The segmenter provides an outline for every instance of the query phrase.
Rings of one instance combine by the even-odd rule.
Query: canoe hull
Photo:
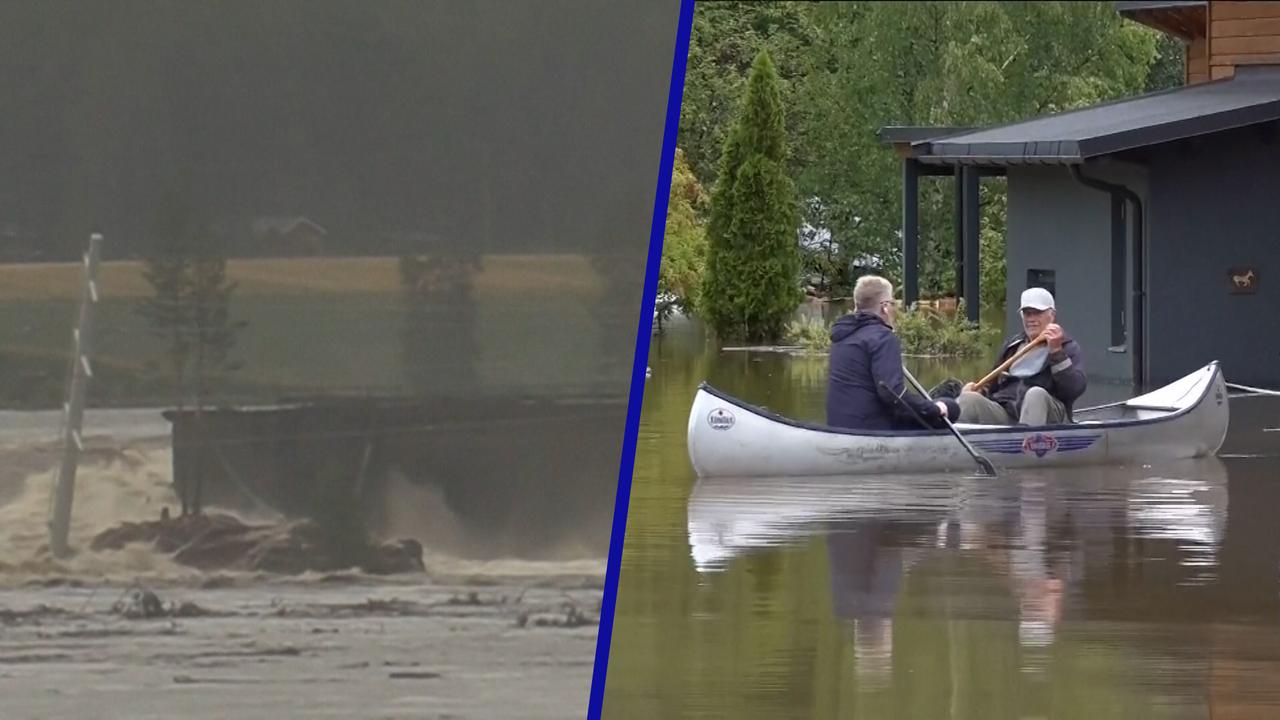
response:
[[[688,451],[698,477],[735,476],[813,476],[960,471],[973,469],[973,460],[947,431],[874,432],[850,431],[798,423],[738,401],[704,385],[697,392],[688,421]],[[1216,362],[1159,391],[1169,396],[1168,387],[1180,390],[1180,406],[1162,413],[1120,403],[1125,418],[1036,428],[960,426],[964,436],[999,468],[1026,468],[1092,465],[1111,463],[1164,461],[1201,457],[1216,453],[1225,438],[1229,418],[1226,385]]]

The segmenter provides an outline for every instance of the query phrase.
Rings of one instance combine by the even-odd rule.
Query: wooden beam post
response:
[[[919,207],[918,178],[919,174],[918,161],[906,157],[903,161],[903,209],[902,232],[903,254],[903,285],[904,301],[907,307],[913,306],[919,298],[918,277]]]
[[[963,229],[964,259],[964,295],[967,319],[976,323],[980,321],[980,265],[979,261],[980,241],[979,180],[978,168],[973,167],[964,167],[962,185],[964,213]]]

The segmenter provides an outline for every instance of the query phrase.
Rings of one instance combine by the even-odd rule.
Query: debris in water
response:
[[[123,597],[112,605],[111,612],[128,619],[184,618],[203,617],[215,614],[192,602],[187,601],[165,604],[155,592],[142,588],[136,588],[127,592],[127,598]]]
[[[258,678],[220,678],[206,677],[202,678],[185,675],[177,675],[173,677],[174,684],[260,684],[268,682],[267,680]]]
[[[477,592],[471,591],[464,596],[456,595],[451,596],[444,604],[454,606],[494,606],[505,605],[509,603],[510,599],[507,595],[483,597]],[[515,601],[519,603],[519,597]]]
[[[389,673],[389,679],[437,679],[443,677],[440,673],[428,671],[400,671]]]
[[[269,525],[249,525],[230,515],[209,512],[151,521],[124,523],[95,535],[90,547],[95,551],[118,550],[132,543],[150,543],[160,552],[171,555],[176,562],[204,571],[235,570],[297,575],[308,571],[331,572],[355,567],[366,573],[378,575],[425,571],[420,543],[412,538],[382,544],[370,541],[354,542],[349,538],[335,538],[314,520],[301,520]]]
[[[70,614],[67,610],[40,604],[28,610],[13,610],[0,608],[0,625],[7,625],[40,624],[41,619],[57,616],[65,616]]]
[[[518,615],[516,621],[516,626],[522,628],[527,627],[530,622],[536,627],[549,627],[569,629],[598,624],[598,619],[592,618],[580,610],[576,603],[566,602],[563,606],[564,615],[534,617],[528,612],[523,612]]]
[[[148,590],[139,589],[129,593],[128,599],[117,601],[112,608],[112,612],[128,619],[151,619],[165,616],[164,605],[156,594]]]

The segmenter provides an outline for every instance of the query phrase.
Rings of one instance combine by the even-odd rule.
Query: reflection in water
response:
[[[686,414],[697,382],[707,377],[727,391],[796,417],[820,418],[823,388],[813,360],[717,352],[704,344],[696,326],[684,326],[653,346],[629,516],[604,712],[610,717],[1105,718],[1280,717],[1280,694],[1266,678],[1280,670],[1279,528],[1268,511],[1280,501],[1272,457],[1003,473],[998,479],[928,475],[816,478],[694,478],[685,447]],[[1274,417],[1278,406],[1259,399],[1236,399],[1229,446],[1274,454],[1257,443],[1260,425],[1236,418]]]
[[[814,536],[825,539],[835,616],[851,624],[859,677],[877,686],[887,681],[892,666],[894,614],[902,589],[917,563],[961,565],[948,556],[975,557],[1001,584],[1016,605],[1017,636],[1030,670],[1045,671],[1043,650],[1052,646],[1063,618],[1065,598],[1087,573],[1109,573],[1115,554],[1084,560],[1084,546],[1098,533],[1144,541],[1169,541],[1180,563],[1196,569],[1211,565],[1226,516],[1226,471],[1220,460],[1210,458],[1139,470],[1136,478],[1130,469],[1055,473],[1052,492],[1043,476],[1032,474],[995,479],[955,478],[943,475],[884,477],[868,481],[855,477],[807,478],[706,478],[698,480],[689,499],[689,542],[695,566],[704,573],[722,570],[739,557],[777,547],[800,544]],[[983,618],[986,608],[962,605],[970,599],[948,591],[947,620]]]

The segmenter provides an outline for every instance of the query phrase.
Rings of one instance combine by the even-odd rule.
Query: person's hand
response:
[[[1056,353],[1062,350],[1064,337],[1064,332],[1060,325],[1053,323],[1049,323],[1044,329],[1041,334],[1046,340],[1049,348],[1051,352]]]
[[[976,386],[974,382],[966,382],[962,388],[962,392],[975,392],[975,386]]]
[[[946,418],[948,417],[948,413],[947,406],[941,401],[936,401],[935,404],[940,411],[941,417]]]

